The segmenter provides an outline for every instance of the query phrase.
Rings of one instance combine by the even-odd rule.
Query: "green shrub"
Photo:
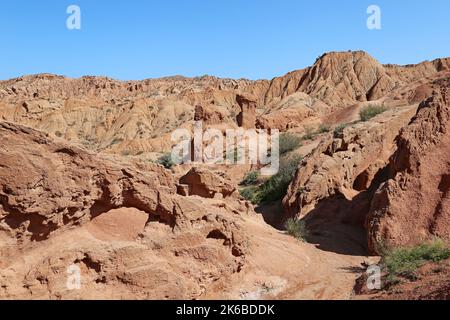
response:
[[[344,129],[349,125],[345,123],[342,123],[335,127],[334,131],[334,135],[338,135],[343,133]]]
[[[360,112],[360,117],[361,121],[367,121],[384,112],[387,110],[386,107],[385,107],[381,105],[367,105],[369,106],[363,108]]]
[[[60,131],[56,131],[55,134],[57,137],[62,137],[63,135]]]
[[[280,162],[280,167],[278,173],[271,177],[267,180],[259,187],[259,191],[254,198],[254,202],[258,203],[276,201],[282,199],[286,194],[288,187],[292,180],[300,162],[301,162],[302,158],[297,155],[290,157],[282,158]]]
[[[123,142],[123,139],[121,138],[114,138],[111,143],[111,145],[119,144],[119,143]]]
[[[382,263],[389,273],[388,280],[393,280],[398,276],[413,277],[414,271],[428,261],[437,262],[450,258],[450,247],[443,240],[435,240],[433,241],[427,242],[417,246],[411,247],[402,247],[387,251],[383,254]]]
[[[167,153],[158,158],[157,163],[163,166],[167,169],[171,169],[175,164],[172,160],[171,153]]]
[[[257,184],[259,181],[259,172],[257,171],[252,171],[247,174],[241,183],[241,185],[245,186],[249,186]]]
[[[306,242],[307,236],[308,236],[308,232],[306,226],[304,222],[300,220],[292,218],[291,218],[286,221],[285,226],[287,233],[297,239],[301,241]]]
[[[331,129],[329,125],[323,124],[322,123],[319,127],[319,128],[318,132],[321,133],[326,133],[330,132]]]
[[[240,195],[245,199],[252,202],[252,203],[257,204],[255,201],[256,198],[258,193],[258,187],[254,186],[252,187],[244,188],[240,190]]]
[[[313,128],[309,127],[307,127],[305,132],[306,132],[304,136],[303,135],[303,140],[311,140],[315,137],[317,133],[315,132]]]
[[[280,155],[282,155],[292,151],[296,149],[301,146],[301,139],[298,137],[292,134],[288,133],[285,133],[280,135],[279,144],[279,149]]]

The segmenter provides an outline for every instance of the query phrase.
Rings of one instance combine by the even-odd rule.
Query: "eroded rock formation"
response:
[[[188,194],[191,195],[197,195],[206,198],[214,198],[219,196],[225,198],[233,194],[237,189],[225,178],[221,175],[204,168],[193,167],[187,174],[180,178],[180,184],[187,186]]]
[[[389,111],[366,123],[361,123],[350,125],[342,130],[342,132],[332,133],[306,158],[300,166],[294,178],[284,202],[287,211],[292,215],[303,217],[319,205],[321,201],[336,197],[343,197],[350,201],[362,192],[367,191],[371,186],[376,177],[386,165],[395,149],[395,139],[403,126],[407,125],[415,112],[417,106],[411,106]]]
[[[239,269],[246,249],[246,236],[240,233],[242,226],[231,216],[222,216],[228,211],[204,204],[201,199],[194,200],[177,195],[175,181],[171,174],[160,166],[152,164],[122,165],[118,159],[96,156],[62,141],[54,142],[45,134],[17,125],[0,122],[0,222],[2,265],[0,280],[4,289],[0,293],[2,297],[31,294],[35,296],[50,297],[57,295],[62,288],[47,288],[46,282],[52,286],[54,275],[49,268],[67,268],[70,264],[81,265],[90,270],[90,279],[101,286],[128,286],[130,291],[122,293],[131,297],[133,290],[144,287],[149,290],[139,289],[136,297],[142,294],[151,294],[155,297],[193,297],[201,291],[201,281],[197,280],[196,284],[180,283],[175,291],[169,284],[172,280],[180,282],[183,268],[171,269],[169,261],[163,261],[158,252],[151,249],[159,241],[172,241],[171,249],[176,256],[189,255],[194,260],[203,255],[211,261],[218,259],[210,275],[216,277],[223,273],[230,275]],[[23,263],[18,250],[32,251],[38,243],[46,242],[42,248],[48,249],[51,255],[47,259],[60,259],[57,263],[37,257],[28,263]],[[120,244],[99,241],[109,234],[117,239],[117,234],[108,231],[110,219],[116,220]],[[236,200],[227,208],[245,216],[251,209]],[[130,241],[128,232],[119,237],[127,229],[136,230],[136,223],[142,228],[134,241],[141,239],[138,243]],[[131,207],[147,217],[141,225],[141,218],[127,215]],[[85,233],[85,228],[89,231],[95,230],[90,244],[86,234],[77,239],[77,233]],[[70,237],[70,243],[58,244],[53,241]],[[144,245],[147,232],[153,236],[147,240],[153,244]],[[121,209],[123,217],[111,213],[116,209]],[[175,245],[177,241],[186,241],[187,247]],[[192,277],[205,277],[193,274],[201,270],[192,270]],[[97,228],[89,227],[90,223],[96,223]],[[133,259],[143,260],[137,264],[133,263]],[[209,239],[216,239],[209,245]],[[194,224],[197,231],[192,233]],[[131,263],[133,268],[126,268]],[[16,281],[24,283],[15,285]]]
[[[450,238],[450,99],[449,78],[432,95],[421,104],[416,115],[410,124],[403,129],[397,141],[397,148],[389,164],[389,179],[379,187],[374,197],[367,220],[367,225],[369,236],[369,245],[373,252],[377,252],[384,246],[412,245],[434,237]]]
[[[237,116],[237,122],[238,126],[242,127],[245,129],[250,129],[255,128],[256,116],[256,108],[257,102],[255,97],[249,94],[243,95],[238,94],[236,100],[240,108],[240,112]]]

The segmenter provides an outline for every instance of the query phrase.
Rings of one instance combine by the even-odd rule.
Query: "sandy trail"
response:
[[[301,242],[269,226],[265,225],[254,219],[249,219],[247,226],[248,230],[252,235],[254,245],[250,248],[249,264],[245,273],[234,280],[234,290],[228,294],[230,298],[258,299],[262,298],[273,299],[350,299],[357,274],[353,270],[361,265],[368,257],[338,254],[321,250],[314,245]]]

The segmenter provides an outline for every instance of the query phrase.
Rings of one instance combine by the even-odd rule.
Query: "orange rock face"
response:
[[[223,198],[227,197],[233,194],[237,189],[233,186],[225,179],[218,174],[206,169],[202,169],[194,167],[187,174],[180,178],[180,184],[187,186],[189,195],[196,195],[200,196],[204,198],[213,198],[219,196]]]
[[[397,141],[397,149],[391,159],[389,166],[390,178],[380,186],[374,197],[367,220],[370,248],[376,252],[383,245],[407,245],[419,243],[434,236],[445,238],[450,237],[450,110],[450,101],[449,78],[432,95],[420,105],[416,115],[410,124],[403,129]]]
[[[185,298],[200,295],[203,289],[200,278],[218,277],[222,274],[230,276],[240,268],[247,245],[244,234],[239,234],[239,227],[232,217],[222,216],[228,211],[214,208],[212,204],[203,204],[200,198],[196,201],[177,195],[173,176],[161,167],[153,164],[121,165],[119,160],[98,157],[63,142],[54,142],[46,135],[24,127],[1,122],[0,131],[2,138],[0,145],[0,212],[2,268],[0,281],[5,289],[0,293],[0,297],[25,297],[29,294],[38,297],[44,298],[81,296],[87,298],[91,295],[114,298],[119,296],[165,298]],[[72,292],[64,286],[65,269],[72,265],[80,267],[85,278],[84,291]],[[238,213],[245,215],[250,209],[236,200],[229,205]],[[176,269],[172,269],[169,255],[183,261]],[[208,259],[198,270],[193,269],[196,260]],[[191,270],[185,282],[181,278],[189,264]],[[22,263],[20,250],[31,259],[26,263]],[[20,287],[16,282],[26,284],[27,290],[21,292]],[[209,275],[201,274],[210,262]],[[50,287],[42,286],[39,281],[43,277]],[[38,255],[39,247],[47,251],[44,256]],[[53,269],[62,270],[59,277],[52,273]],[[165,253],[160,251],[158,242],[163,244]],[[179,285],[173,289],[171,282]]]
[[[238,126],[245,128],[243,129],[248,129],[255,128],[256,116],[256,104],[257,106],[256,98],[247,94],[248,95],[237,95],[236,100],[241,110],[237,117],[237,122]]]

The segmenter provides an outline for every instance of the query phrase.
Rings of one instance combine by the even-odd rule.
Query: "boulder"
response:
[[[194,167],[187,174],[180,178],[180,185],[186,185],[189,190],[188,195],[196,195],[205,198],[214,198],[220,195],[224,198],[228,197],[234,193],[236,189],[224,176],[204,168]]]

